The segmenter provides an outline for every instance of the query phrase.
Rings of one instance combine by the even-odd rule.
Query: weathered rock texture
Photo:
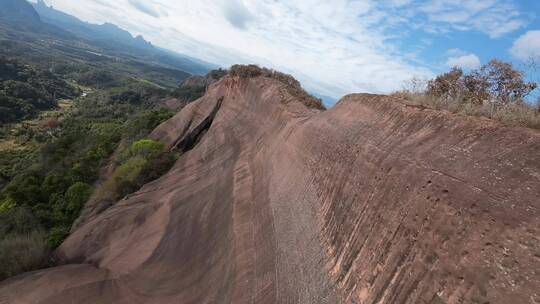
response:
[[[330,110],[322,112],[308,108],[293,95],[285,82],[263,77],[247,79],[230,76],[211,86],[205,97],[189,105],[153,133],[153,137],[185,152],[169,173],[85,222],[59,249],[58,256],[68,265],[23,275],[0,284],[0,303],[374,303],[540,303],[540,134],[536,131],[502,127],[490,121],[409,107],[387,97],[372,95],[349,95]]]

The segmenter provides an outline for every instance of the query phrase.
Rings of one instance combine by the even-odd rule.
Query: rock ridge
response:
[[[233,73],[208,87],[207,93],[154,131],[151,137],[184,152],[170,172],[145,186],[141,190],[82,223],[58,250],[58,256],[65,265],[20,276],[0,283],[0,303],[334,303],[374,304],[379,303],[538,303],[540,286],[540,131],[505,127],[493,122],[406,106],[394,98],[380,95],[356,94],[346,96],[332,108],[325,111],[310,106],[290,87],[295,85],[261,74],[246,76]]]

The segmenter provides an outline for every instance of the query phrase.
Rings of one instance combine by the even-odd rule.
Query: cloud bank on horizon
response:
[[[536,57],[540,58],[540,24],[534,12],[540,12],[540,4],[525,0],[338,0],[331,1],[313,0],[121,0],[114,1],[96,0],[45,0],[46,3],[86,21],[97,23],[112,22],[128,30],[133,34],[140,34],[155,44],[194,57],[225,66],[237,63],[255,63],[291,73],[300,80],[308,90],[336,98],[351,92],[385,93],[400,89],[411,77],[428,78],[453,66],[474,69],[493,57],[520,62]]]

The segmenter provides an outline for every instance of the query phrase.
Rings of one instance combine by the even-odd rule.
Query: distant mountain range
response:
[[[38,0],[37,3],[32,4],[35,10],[43,22],[59,27],[68,31],[83,39],[104,43],[119,43],[123,45],[143,49],[150,50],[154,49],[151,43],[147,41],[141,36],[134,37],[127,31],[113,24],[109,23],[101,24],[101,25],[84,22],[73,16],[55,9],[51,6],[49,6],[42,0]]]
[[[22,31],[31,31],[37,33],[57,35],[63,38],[76,38],[68,32],[54,26],[43,23],[40,16],[35,9],[33,9],[32,5],[26,1],[22,0],[0,0],[0,25]]]
[[[32,3],[33,8],[41,18],[41,21],[67,31],[75,35],[80,38],[93,42],[104,48],[116,49],[121,48],[143,55],[148,56],[148,61],[153,61],[194,74],[204,75],[210,70],[218,66],[198,59],[167,50],[156,47],[139,35],[134,37],[127,31],[111,23],[95,24],[85,22],[73,16],[58,10],[51,6],[49,6],[42,0],[38,0],[37,3]],[[25,2],[22,0],[8,0],[12,2]]]
[[[134,37],[127,31],[111,23],[99,24],[94,24],[82,21],[75,17],[47,5],[43,0],[39,0],[35,3],[31,3],[24,0],[0,0],[0,28],[10,28],[18,31],[43,34],[64,39],[74,39],[99,48],[108,54],[127,58],[135,57],[146,64],[152,64],[167,68],[176,69],[192,74],[203,75],[218,66],[188,56],[154,46],[141,36]]]
[[[14,24],[18,23],[18,24],[23,26],[28,27],[39,25],[41,21],[38,13],[34,10],[32,8],[31,4],[25,1],[17,0],[2,0],[0,3],[0,19],[9,23]]]

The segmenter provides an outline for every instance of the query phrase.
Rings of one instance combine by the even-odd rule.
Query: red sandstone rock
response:
[[[57,253],[62,261],[69,265],[23,275],[0,283],[0,303],[378,303],[540,303],[540,132],[531,130],[503,127],[491,121],[406,106],[389,97],[372,95],[351,95],[344,98],[332,109],[322,112],[308,108],[289,93],[286,84],[270,78],[245,79],[227,77],[210,87],[206,96],[187,106],[172,119],[156,129],[151,136],[185,152],[169,173],[103,212],[90,218],[67,239]]]

